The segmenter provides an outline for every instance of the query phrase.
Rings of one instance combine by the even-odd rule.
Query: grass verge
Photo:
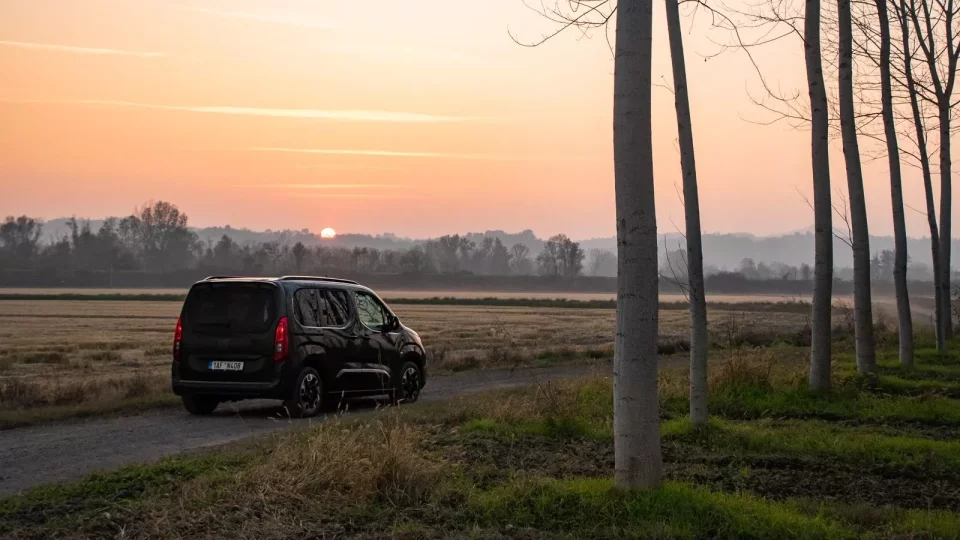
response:
[[[616,490],[609,476],[545,476],[536,469],[511,469],[498,478],[483,477],[464,450],[464,446],[489,441],[458,428],[455,404],[444,410],[432,405],[331,420],[304,432],[271,437],[246,447],[168,459],[155,465],[130,467],[70,484],[40,488],[0,502],[0,537],[22,539],[58,536],[143,538],[170,537],[286,538],[291,537],[412,538],[785,538],[886,538],[896,535],[930,538],[954,538],[960,524],[957,513],[939,510],[918,510],[789,498],[774,501],[743,490],[729,491],[682,481],[669,481],[656,490],[631,493]],[[497,453],[510,452],[520,459],[529,450],[523,441],[537,435],[522,435],[511,447],[496,446]],[[529,389],[511,393],[535,401],[536,392]]]

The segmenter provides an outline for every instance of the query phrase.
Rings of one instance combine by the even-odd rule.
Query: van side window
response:
[[[362,323],[369,328],[375,330],[380,330],[386,322],[386,318],[383,309],[377,300],[365,293],[357,292],[357,297],[358,315]]]
[[[323,306],[324,307],[322,316],[323,326],[338,327],[345,326],[349,320],[349,308],[348,297],[345,291],[339,290],[329,290],[324,291]]]
[[[311,327],[320,327],[320,322],[319,313],[320,315],[319,291],[315,289],[302,289],[296,292],[294,299],[296,317],[298,321],[302,326]]]

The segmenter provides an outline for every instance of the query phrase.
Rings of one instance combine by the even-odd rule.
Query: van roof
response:
[[[371,290],[355,281],[338,278],[318,276],[297,276],[263,277],[225,276],[210,276],[197,283],[212,282],[260,282],[283,283],[321,283],[328,285],[339,286],[344,288],[359,289],[368,291]]]

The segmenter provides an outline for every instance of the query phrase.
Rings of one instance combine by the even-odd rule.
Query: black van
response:
[[[276,278],[251,278],[213,276],[191,286],[177,323],[173,348],[172,388],[192,414],[211,414],[221,402],[255,398],[281,399],[292,417],[309,417],[352,396],[389,395],[396,402],[416,402],[427,377],[424,348],[417,333],[401,324],[398,318],[373,291],[349,280],[319,277],[291,276]]]

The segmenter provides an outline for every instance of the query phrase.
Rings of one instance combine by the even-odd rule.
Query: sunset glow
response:
[[[122,216],[147,200],[169,200],[189,215],[191,224],[299,230],[310,226],[321,212],[343,231],[421,236],[489,229],[534,230],[543,237],[563,231],[578,239],[614,233],[612,146],[612,57],[602,30],[583,40],[573,31],[536,48],[521,48],[508,37],[532,41],[555,27],[516,0],[494,0],[483,5],[435,0],[411,3],[221,0],[128,2],[121,0],[4,0],[0,10],[0,190],[0,213],[49,218]],[[707,19],[689,23],[688,63],[704,232],[762,231],[767,235],[810,227],[813,217],[800,193],[810,196],[808,134],[785,125],[760,125],[767,117],[749,98],[759,83],[746,57],[733,51],[704,62],[702,56],[716,50]],[[684,221],[675,188],[680,179],[672,94],[654,88],[655,161],[660,228],[669,233]],[[785,90],[803,87],[802,45],[786,41],[755,52],[769,82]],[[889,187],[882,180],[884,160],[865,163],[868,208],[877,234],[889,234]],[[671,72],[660,4],[655,4],[654,81],[669,81]],[[925,204],[916,171],[906,170],[905,203],[918,209]],[[908,212],[910,235],[924,234],[924,216]],[[832,160],[836,178],[843,178],[840,158]]]
[[[336,237],[336,233],[334,229],[328,227],[321,230],[320,233],[321,238],[328,239],[332,239]]]

